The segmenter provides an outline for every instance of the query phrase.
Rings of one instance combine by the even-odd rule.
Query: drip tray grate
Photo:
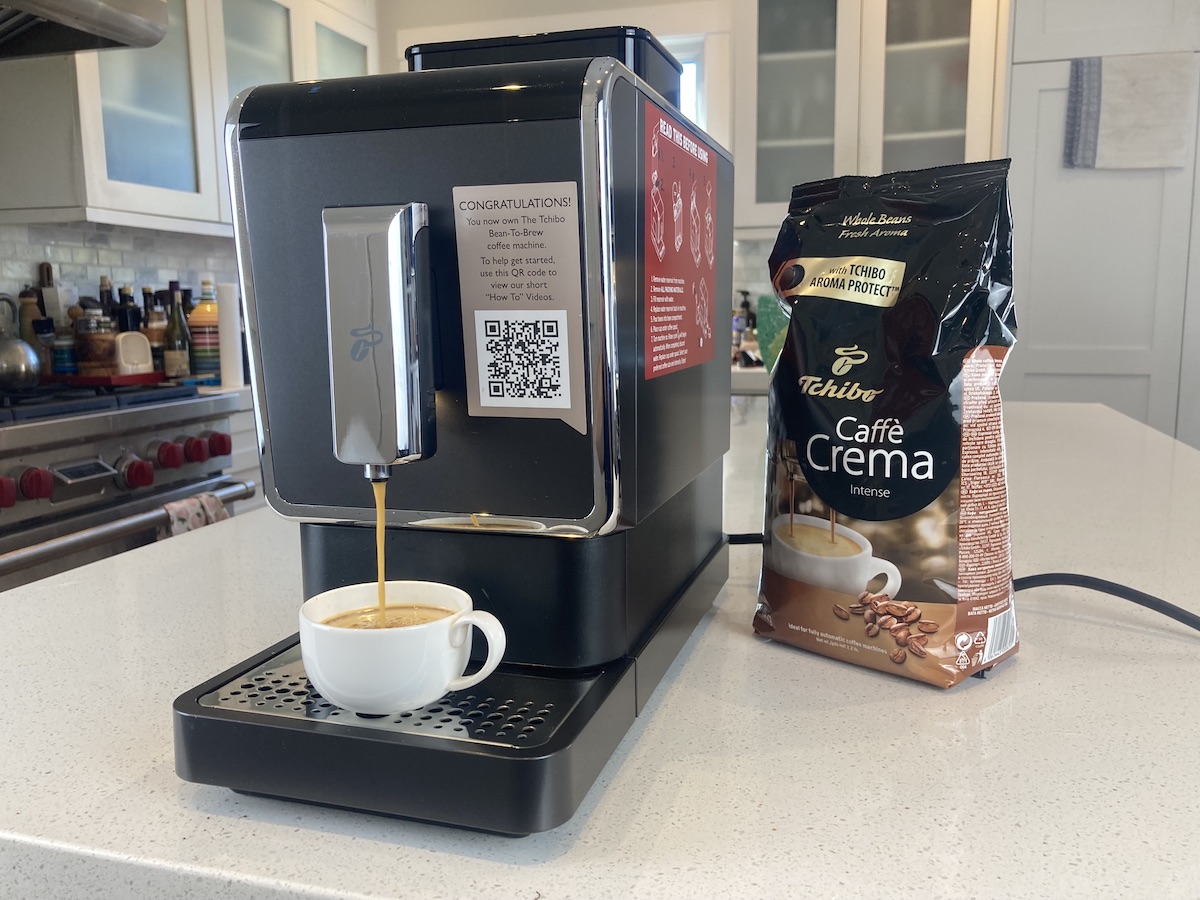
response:
[[[449,693],[435,703],[414,711],[382,716],[365,715],[341,709],[323,698],[306,678],[299,645],[295,644],[199,698],[200,706],[313,722],[318,721],[392,732],[525,748],[546,743],[594,683],[595,678],[549,678],[505,672],[502,667],[478,685],[464,691]]]

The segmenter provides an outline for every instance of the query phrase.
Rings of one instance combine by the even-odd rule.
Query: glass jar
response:
[[[76,322],[75,343],[78,371],[81,376],[101,377],[115,375],[117,371],[116,364],[115,330],[112,320],[105,316],[100,309],[88,309]]]

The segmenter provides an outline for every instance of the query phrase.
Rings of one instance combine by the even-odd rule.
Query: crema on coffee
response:
[[[1017,651],[999,378],[1015,336],[1007,160],[863,177],[833,179],[797,186],[768,263],[775,292],[790,321],[783,348],[771,374],[764,558],[754,629],[769,637],[826,655],[948,687],[1007,658]]]
[[[388,604],[381,611],[379,607],[374,605],[343,612],[324,619],[321,624],[343,628],[362,629],[407,627],[429,623],[452,615],[452,611],[441,607],[413,604]]]

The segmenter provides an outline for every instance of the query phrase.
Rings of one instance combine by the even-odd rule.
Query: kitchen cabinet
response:
[[[1009,95],[1008,153],[1013,158],[1012,187],[1015,268],[1014,289],[1018,311],[1018,344],[1005,369],[1003,388],[1006,399],[1099,402],[1200,448],[1200,153],[1193,140],[1179,166],[1159,168],[1065,168],[1062,161],[1072,58],[1147,53],[1200,52],[1200,6],[1192,0],[1155,0],[1134,5],[1105,2],[1101,8],[1088,0],[1018,0],[1014,7],[1013,50]],[[1197,108],[1185,103],[1186,134],[1196,135]],[[1190,90],[1200,95],[1200,81],[1194,75]]]
[[[11,177],[0,182],[0,223],[89,221],[172,231],[230,236],[231,229],[222,135],[226,110],[235,93],[252,83],[378,72],[373,0],[169,0],[168,34],[159,45],[147,49],[106,51],[5,61],[0,99],[0,119],[23,124],[0,132],[0,164]]]
[[[1135,3],[1116,0],[1099,3],[1095,0],[1018,0],[1013,25],[1012,61],[1016,63],[1059,60],[1093,56],[1194,50],[1200,42],[1200,5],[1194,0],[1143,0]]]
[[[736,95],[734,153],[738,173],[734,223],[740,228],[778,228],[794,184],[849,173],[865,174],[990,158],[997,143],[996,70],[1002,60],[1008,10],[1007,0],[758,0],[734,23],[735,85]]]
[[[374,26],[363,21],[374,16],[374,2],[339,3],[333,6],[317,0],[208,0],[208,26],[215,114],[213,126],[218,137],[216,151],[219,188],[219,220],[225,224],[232,221],[223,133],[226,114],[233,99],[245,88],[260,84],[363,75],[378,72],[378,55]]]
[[[5,61],[0,99],[0,119],[8,124],[0,141],[0,163],[8,176],[0,182],[0,221],[21,223],[87,221],[214,234],[229,233],[217,224],[219,206],[204,0],[169,0],[168,34],[160,44],[150,48],[81,53]]]
[[[1070,169],[1061,165],[1070,75],[1069,61],[1016,64],[1011,79],[1012,118],[1008,146],[1014,160],[1011,183],[1014,231],[1014,291],[1018,312],[1018,345],[1005,367],[1003,389],[1006,400],[1099,401],[1169,434],[1175,434],[1181,370],[1181,334],[1187,295],[1195,156],[1182,168],[1142,169]]]

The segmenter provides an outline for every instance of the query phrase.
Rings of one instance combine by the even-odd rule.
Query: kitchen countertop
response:
[[[1022,650],[990,676],[946,691],[850,666],[757,638],[750,629],[761,549],[749,544],[731,548],[732,577],[571,821],[549,833],[513,839],[247,796],[179,780],[173,769],[171,703],[178,694],[293,632],[300,592],[297,529],[268,510],[257,511],[0,595],[0,682],[7,688],[0,712],[0,897],[443,898],[821,897],[826,898],[1197,898],[1200,891],[1200,633],[1120,599],[1073,588],[1044,587],[1017,595]],[[1200,535],[1200,453],[1099,405],[1013,404],[1006,409],[1016,575],[1066,570],[1107,577],[1200,611],[1193,580]],[[765,397],[733,398],[733,446],[727,461],[727,530],[761,530]]]

